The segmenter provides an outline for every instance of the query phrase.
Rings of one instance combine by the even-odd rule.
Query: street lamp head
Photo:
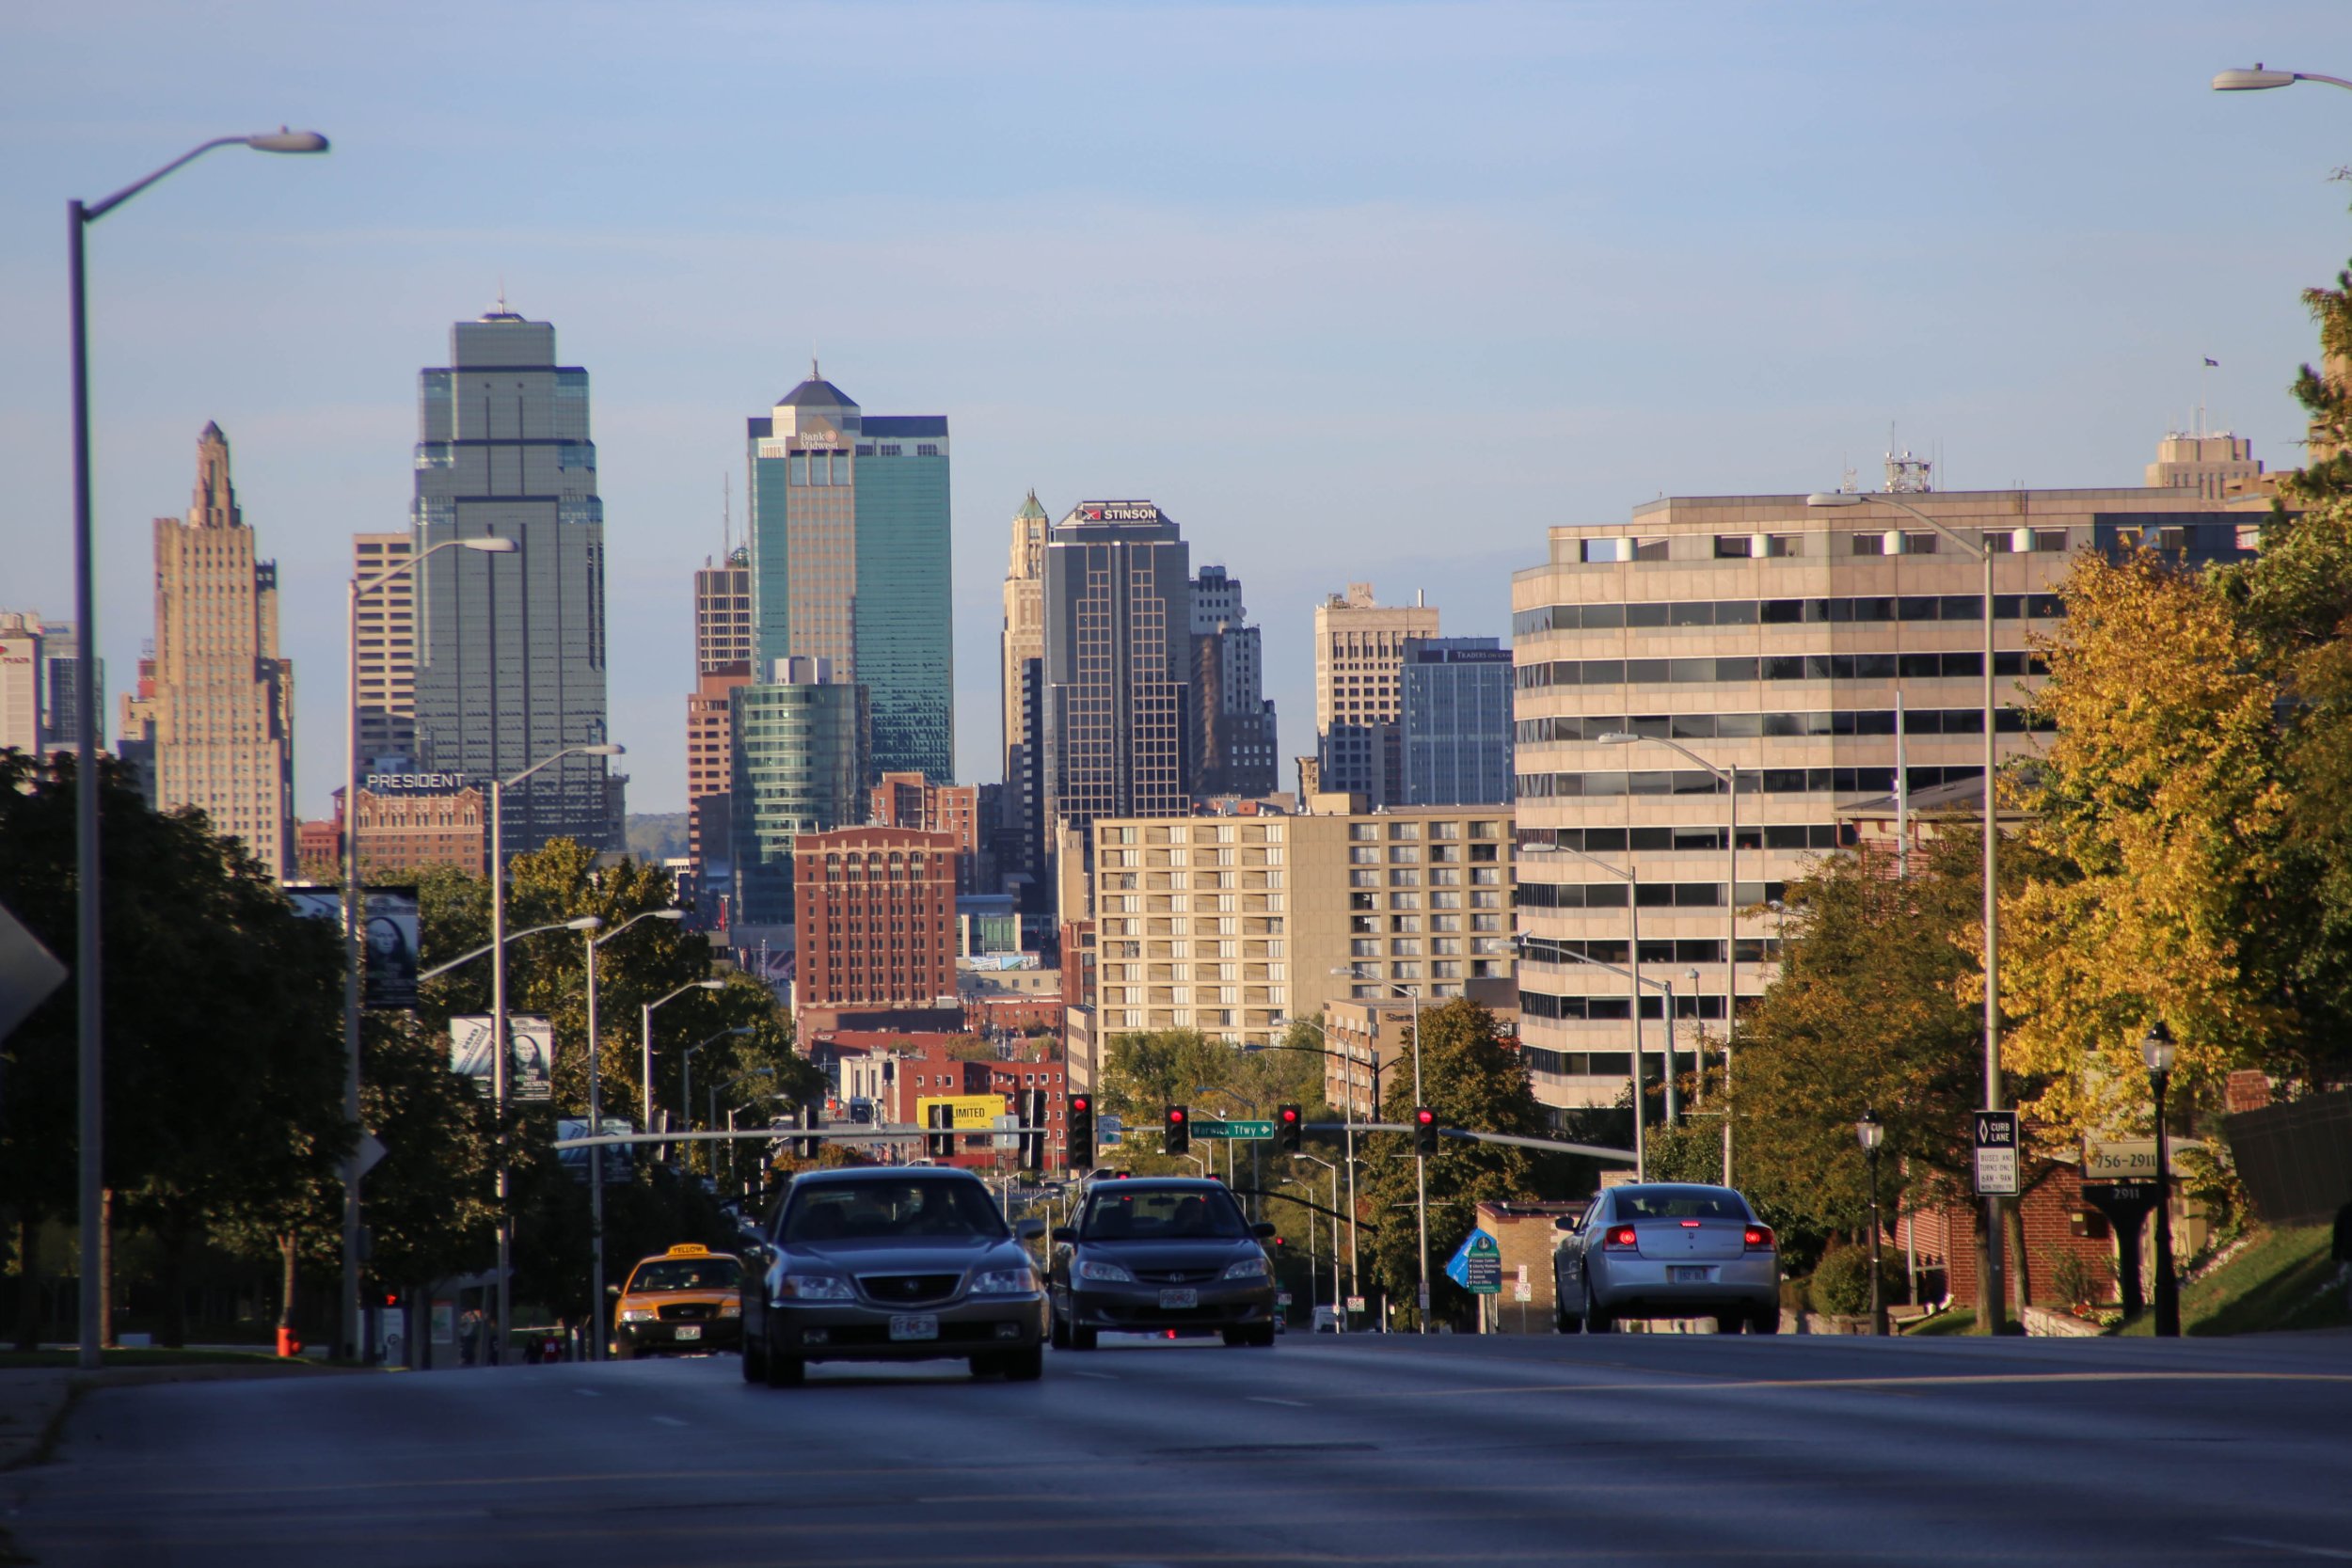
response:
[[[665,909],[650,911],[651,917],[660,920],[675,922],[684,919],[685,911],[680,910]]]
[[[2253,69],[2227,69],[2212,78],[2211,88],[2217,91],[2263,90],[2289,86],[2298,79],[2297,72],[2265,70],[2259,62]]]
[[[1873,1108],[1867,1108],[1861,1118],[1857,1121],[1855,1130],[1860,1148],[1867,1153],[1875,1154],[1883,1145],[1884,1130]]]
[[[601,928],[605,922],[599,917],[591,915],[564,922],[564,928],[581,931],[594,931]]]
[[[615,756],[625,754],[626,747],[616,743],[600,743],[582,746],[577,749],[577,754],[596,756]]]
[[[457,541],[463,547],[479,553],[489,554],[504,554],[518,553],[520,546],[515,540],[493,536],[475,537]]]
[[[1607,745],[1618,746],[1631,744],[1637,741],[1640,737],[1629,732],[1615,731],[1605,733],[1597,737],[1597,743]]]
[[[1804,504],[1811,508],[1824,508],[1846,507],[1863,504],[1869,498],[1858,492],[1817,492],[1806,495]]]
[[[728,982],[720,978],[709,978],[692,983],[693,988],[708,990],[724,990]]]
[[[2151,1073],[2169,1073],[2174,1062],[2176,1046],[2169,1026],[2159,1019],[2150,1028],[2141,1044],[2143,1061]]]
[[[257,150],[278,153],[323,153],[329,150],[329,140],[321,134],[307,131],[296,133],[281,125],[278,132],[260,134],[245,138],[246,145]]]

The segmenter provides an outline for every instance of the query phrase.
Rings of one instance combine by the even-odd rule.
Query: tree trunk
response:
[[[99,1251],[93,1284],[98,1291],[98,1328],[100,1343],[103,1347],[113,1348],[117,1342],[113,1320],[112,1284],[113,1269],[112,1188],[102,1188],[99,1230]]]
[[[18,1304],[14,1348],[29,1353],[39,1347],[41,1321],[38,1249],[40,1213],[34,1205],[21,1202],[15,1209],[16,1229]]]
[[[294,1327],[297,1280],[298,1237],[293,1232],[278,1235],[278,1242],[281,1259],[281,1309],[278,1324],[281,1329]]]
[[[2032,1284],[2024,1234],[2021,1196],[2019,1199],[2003,1204],[2003,1222],[2004,1243],[2010,1260],[2009,1275],[2011,1323],[2023,1324],[2025,1307],[2030,1304]]]

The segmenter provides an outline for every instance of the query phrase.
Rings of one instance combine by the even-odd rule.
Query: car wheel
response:
[[[1597,1335],[1609,1334],[1614,1331],[1614,1319],[1596,1304],[1585,1314],[1584,1326],[1587,1333]]]
[[[1748,1319],[1748,1331],[1756,1334],[1778,1334],[1781,1326],[1781,1317],[1777,1307],[1767,1307],[1750,1315]]]
[[[1741,1333],[1747,1318],[1741,1313],[1720,1313],[1715,1315],[1716,1331],[1720,1335],[1736,1335]]]
[[[1253,1348],[1272,1348],[1276,1344],[1279,1331],[1274,1325],[1268,1324],[1248,1332],[1246,1343]]]
[[[780,1354],[771,1343],[764,1347],[761,1360],[766,1386],[771,1388],[781,1388],[800,1386],[805,1382],[806,1364],[803,1360]]]

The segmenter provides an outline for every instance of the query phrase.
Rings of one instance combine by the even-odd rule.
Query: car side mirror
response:
[[[1259,1222],[1250,1227],[1251,1237],[1261,1240],[1271,1239],[1278,1234],[1277,1227],[1269,1222]]]
[[[1014,1226],[1015,1237],[1024,1242],[1033,1241],[1044,1235],[1046,1227],[1042,1221],[1033,1217],[1019,1220]]]
[[[1574,1233],[1578,1227],[1578,1219],[1574,1216],[1562,1215],[1554,1219],[1554,1229],[1565,1233]]]
[[[1067,1226],[1060,1226],[1053,1228],[1051,1232],[1051,1240],[1057,1243],[1074,1243],[1078,1238],[1076,1228]]]

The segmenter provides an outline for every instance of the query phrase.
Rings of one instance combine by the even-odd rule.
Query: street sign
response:
[[[1513,1286],[1513,1299],[1518,1303],[1527,1303],[1533,1300],[1532,1285],[1522,1279]]]
[[[2156,1144],[2153,1138],[2142,1139],[2084,1140],[2081,1177],[2084,1181],[2153,1180],[2156,1168]]]
[[[2015,1111],[1979,1110],[1972,1112],[1975,1191],[1979,1196],[2015,1196],[2020,1191],[2019,1117]]]
[[[1445,1266],[1445,1273],[1458,1284],[1476,1293],[1499,1293],[1502,1287],[1502,1263],[1498,1241],[1481,1228],[1471,1232]]]
[[[1196,1138],[1221,1138],[1232,1140],[1271,1140],[1275,1133],[1275,1123],[1270,1120],[1232,1120],[1216,1121],[1196,1118],[1191,1125],[1192,1135]]]
[[[1294,1301],[1293,1293],[1288,1291],[1278,1292],[1278,1306],[1287,1307],[1293,1305]]]
[[[1360,1314],[1366,1310],[1366,1298],[1359,1295],[1352,1295],[1346,1298],[1346,1308],[1349,1312]]]
[[[0,1038],[4,1038],[68,977],[69,970],[5,908],[0,908]]]
[[[363,1177],[384,1159],[389,1151],[385,1146],[372,1134],[362,1133],[358,1141],[354,1157],[356,1175]]]

